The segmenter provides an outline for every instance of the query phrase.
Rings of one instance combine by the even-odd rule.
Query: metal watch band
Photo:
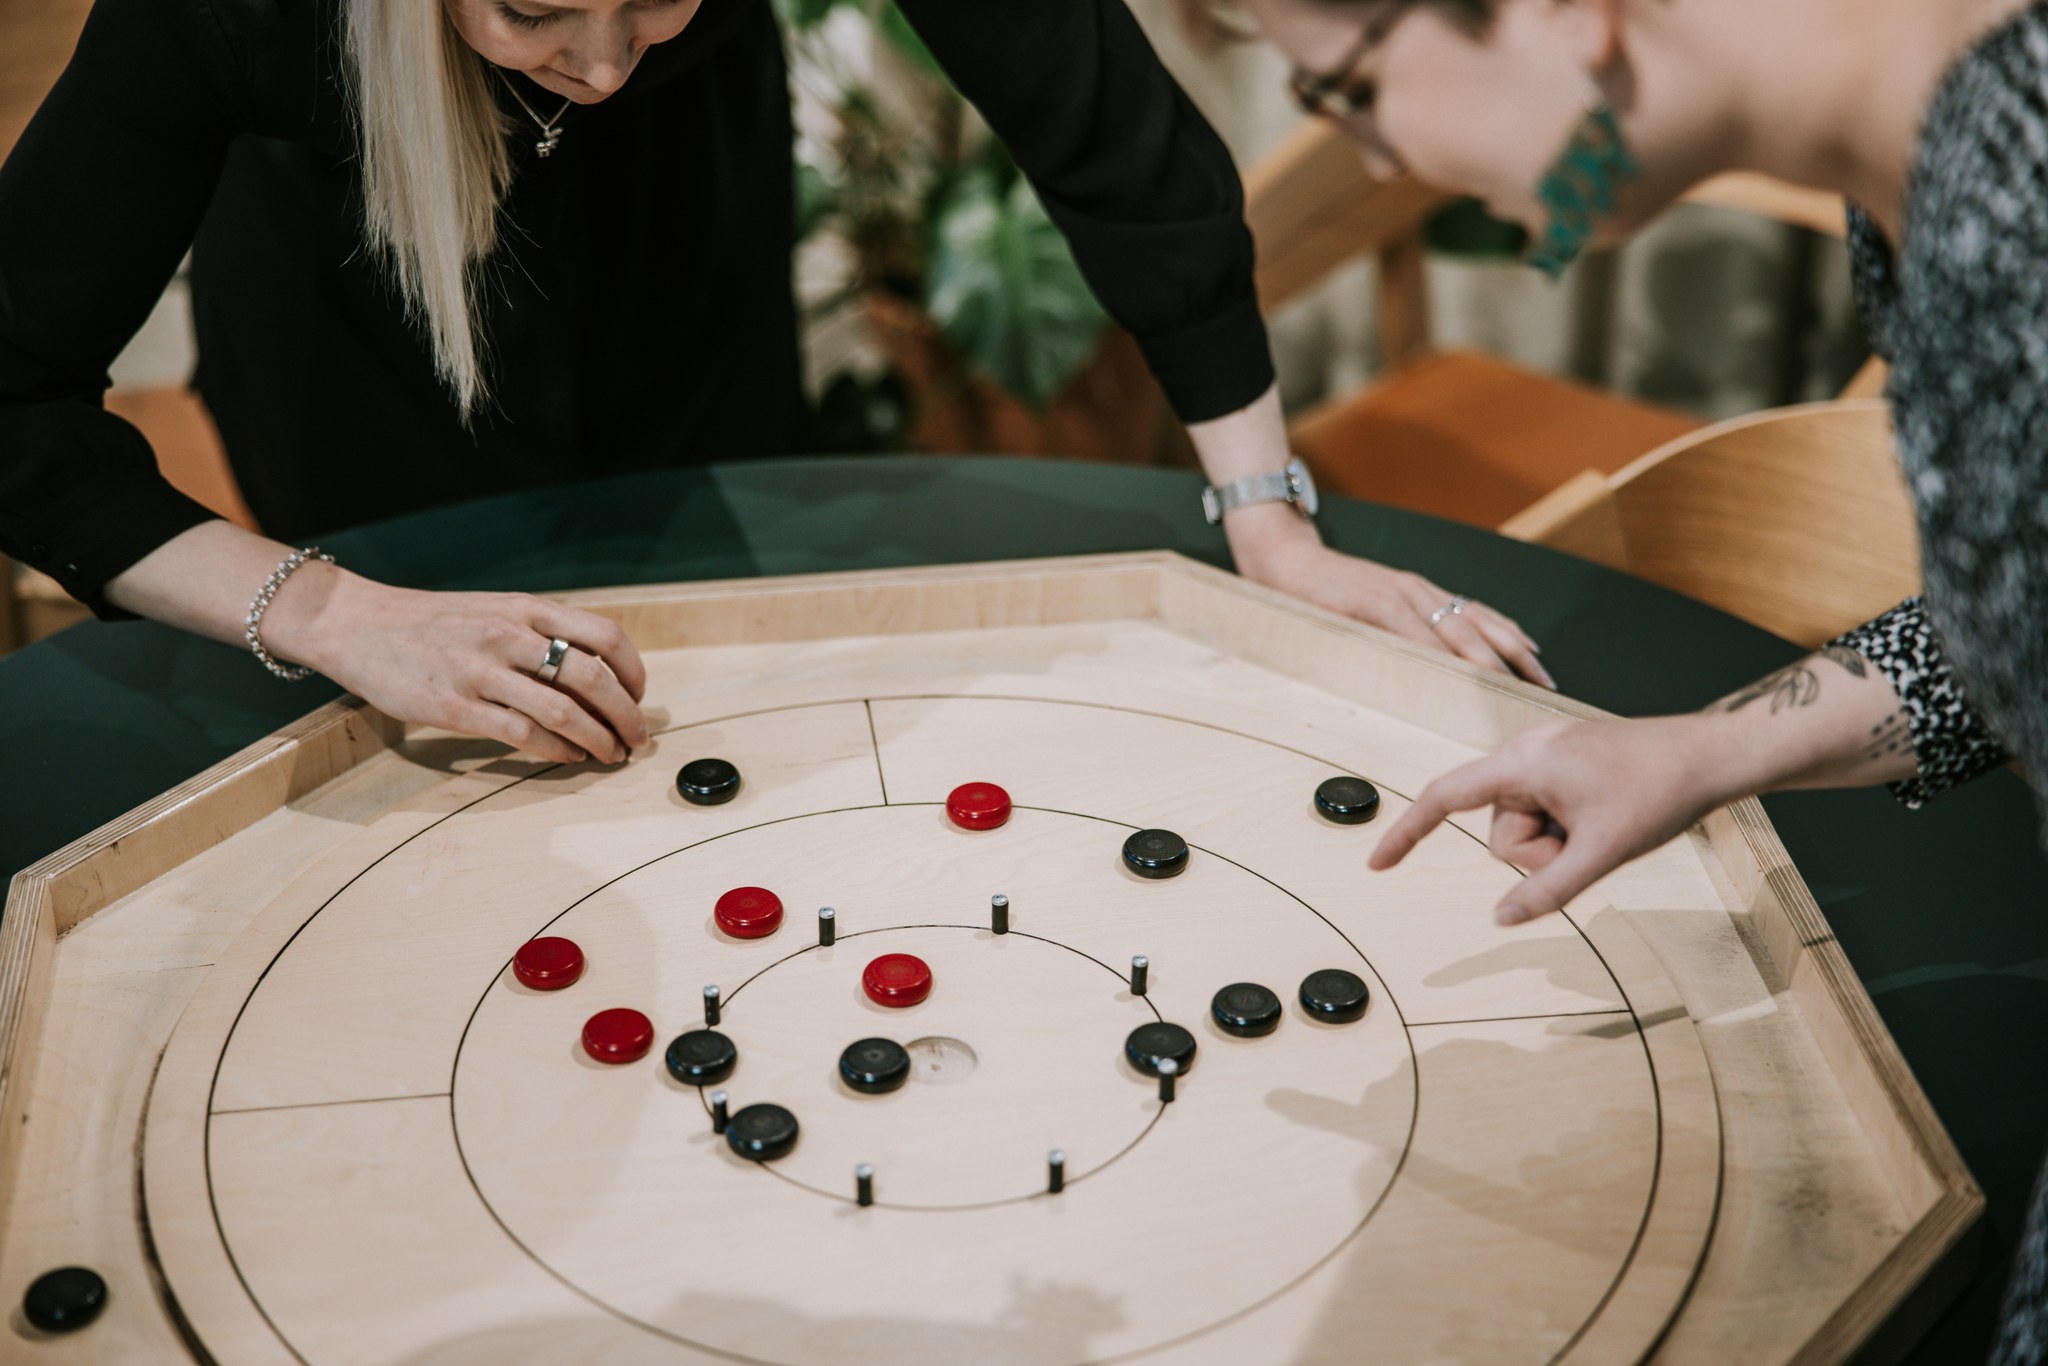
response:
[[[1212,525],[1219,523],[1226,514],[1242,507],[1265,502],[1284,501],[1294,505],[1304,516],[1314,516],[1318,508],[1317,492],[1307,469],[1299,459],[1291,459],[1281,473],[1242,478],[1221,486],[1208,486],[1203,490],[1202,501],[1206,521]]]

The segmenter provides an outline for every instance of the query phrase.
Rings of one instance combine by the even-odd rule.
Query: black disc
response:
[[[1341,824],[1358,824],[1370,821],[1379,811],[1380,796],[1373,784],[1361,778],[1350,776],[1328,778],[1316,788],[1313,801],[1318,812],[1333,822]]]
[[[1183,871],[1188,864],[1189,850],[1184,839],[1170,830],[1148,829],[1135,832],[1124,842],[1122,854],[1125,865],[1133,872],[1145,878],[1161,879],[1173,876]]]
[[[23,1315],[36,1329],[52,1333],[76,1331],[89,1325],[99,1316],[107,1300],[107,1287],[101,1276],[88,1268],[72,1266],[49,1271],[39,1277],[28,1287],[23,1300]]]
[[[699,1086],[718,1083],[730,1076],[737,1062],[737,1051],[732,1041],[722,1033],[708,1029],[697,1029],[678,1035],[666,1049],[665,1059],[668,1070],[677,1080],[687,1085]]]
[[[851,1044],[843,1051],[839,1063],[840,1077],[855,1091],[871,1094],[893,1091],[903,1085],[910,1075],[911,1064],[909,1054],[900,1044],[884,1038],[866,1038]]]
[[[1283,1013],[1280,998],[1268,988],[1254,983],[1236,983],[1220,989],[1212,999],[1212,1016],[1219,1027],[1228,1033],[1242,1037],[1254,1037],[1269,1034],[1279,1025]]]
[[[753,1104],[731,1113],[725,1135],[733,1151],[744,1158],[760,1161],[772,1160],[785,1155],[794,1147],[798,1137],[798,1120],[787,1110],[775,1104]]]
[[[1369,1001],[1369,992],[1364,980],[1348,970],[1331,968],[1310,973],[1302,982],[1299,995],[1302,1006],[1317,1018],[1332,1022],[1348,1022],[1362,1018]]]
[[[1127,1038],[1125,1049],[1127,1057],[1137,1069],[1149,1075],[1156,1075],[1159,1061],[1165,1058],[1174,1058],[1183,1076],[1190,1069],[1196,1052],[1196,1040],[1190,1031],[1179,1025],[1165,1022],[1154,1022],[1138,1026]]]
[[[731,800],[739,791],[741,779],[738,769],[728,761],[716,758],[703,758],[691,761],[682,767],[677,778],[677,790],[686,801],[699,805],[717,805]]]

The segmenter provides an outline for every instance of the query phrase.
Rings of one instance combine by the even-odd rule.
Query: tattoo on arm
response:
[[[1762,698],[1770,698],[1770,711],[1774,714],[1788,708],[1808,706],[1817,700],[1820,692],[1820,678],[1813,666],[1817,660],[1827,659],[1855,678],[1865,677],[1867,667],[1862,657],[1854,651],[1842,646],[1828,646],[1809,658],[1787,666],[1746,687],[1724,700],[1709,707],[1709,711],[1734,712]]]
[[[1874,761],[1910,748],[1911,740],[1908,722],[1903,711],[1895,710],[1882,721],[1872,727],[1867,740],[1866,761]]]

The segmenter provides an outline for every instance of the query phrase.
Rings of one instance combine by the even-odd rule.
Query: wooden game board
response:
[[[97,1268],[112,1288],[102,1320],[65,1338],[7,1329],[6,1361],[433,1362],[1821,1362],[1896,1350],[1967,1271],[1980,1198],[1755,802],[1742,802],[1587,892],[1566,915],[1500,930],[1489,909],[1516,873],[1487,856],[1479,812],[1383,875],[1363,867],[1380,830],[1430,778],[1536,722],[1595,713],[1166,554],[617,590],[574,599],[623,621],[648,656],[657,743],[621,769],[537,764],[337,702],[20,875],[0,927],[0,1192],[7,1193],[0,1293],[65,1263]],[[723,986],[734,1103],[781,1102],[804,1126],[796,1151],[772,1165],[742,1161],[711,1131],[703,1097],[664,1071],[660,1042],[699,1023],[703,983]],[[1155,1017],[1188,1025],[1200,1049],[1171,1106],[1120,1055],[1126,1032]],[[911,1043],[920,1072],[897,1093],[858,1096],[834,1075],[840,1047],[872,1033]],[[640,1063],[604,1067],[579,1051],[581,1021],[621,1004],[649,1014],[659,1042]],[[1270,985],[1290,1007],[1271,1036],[1230,1038],[1208,1019],[1212,992],[1243,979]],[[506,971],[519,944],[542,932],[576,939],[590,967],[572,988],[536,993]],[[1304,974],[1346,966],[1372,987],[1364,1020],[1325,1025],[1291,1002]],[[861,965],[897,949],[932,965],[932,998],[895,1012],[860,994]],[[767,885],[791,910],[777,934],[735,941],[710,919],[720,891]],[[1178,830],[1195,851],[1184,875],[1146,882],[1121,868],[1120,842],[1140,826]],[[969,779],[1001,783],[1017,808],[1000,830],[967,832],[945,819],[946,792]],[[1351,772],[1383,792],[1377,823],[1339,827],[1311,810],[1316,783]],[[679,800],[676,769],[711,754],[741,767],[741,795],[712,808]],[[1066,1190],[1045,1192],[1048,1149],[1068,1153]],[[874,1165],[876,1204],[854,1204],[855,1163]],[[836,907],[838,943],[818,947],[811,912]],[[1149,955],[1149,993],[1130,994],[1124,964]],[[987,905],[1011,897],[1012,933],[991,934]]]

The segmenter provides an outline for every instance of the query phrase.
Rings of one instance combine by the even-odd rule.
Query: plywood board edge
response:
[[[56,932],[45,879],[16,875],[5,920],[0,920],[0,1230],[7,1228],[34,1082],[34,1066],[51,988]]]
[[[257,741],[143,805],[66,845],[17,874],[4,919],[14,919],[17,890],[30,883],[41,884],[59,938],[98,911],[197,853],[224,840],[400,741],[404,727],[356,698],[344,697],[322,706],[274,734]]]
[[[1776,957],[1782,981],[1801,1004],[1806,1019],[1891,1180],[1916,1210],[1982,1211],[1983,1195],[1899,1050],[1825,918],[1757,801],[1751,798],[1728,807],[1732,823],[1760,876],[1751,898],[1751,914],[1777,923],[1760,926]]]
[[[1810,1339],[1791,1365],[1852,1362],[1857,1366],[1893,1366],[1903,1360],[1933,1324],[1962,1293],[1975,1269],[1982,1236],[1981,1214],[1984,1204],[1982,1196],[1950,1193],[1943,1196]]]

